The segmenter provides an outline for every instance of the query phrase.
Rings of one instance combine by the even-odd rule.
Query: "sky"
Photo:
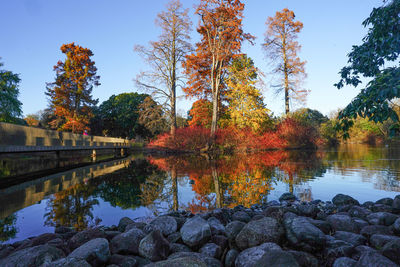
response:
[[[168,0],[70,0],[66,1],[52,0],[0,0],[2,33],[0,39],[0,56],[5,69],[20,74],[20,98],[24,115],[35,113],[47,107],[48,101],[45,95],[46,82],[53,82],[55,77],[53,67],[57,62],[65,58],[60,49],[62,44],[72,42],[91,49],[94,54],[93,59],[97,67],[101,85],[93,89],[93,97],[99,99],[100,103],[108,99],[111,95],[127,92],[139,92],[133,80],[137,74],[146,69],[146,65],[139,55],[133,51],[134,44],[146,45],[151,41],[157,40],[160,32],[154,21],[158,13],[164,10]],[[332,85],[340,80],[338,73],[347,62],[347,56],[353,45],[360,44],[367,31],[361,24],[369,15],[373,8],[382,6],[383,0],[340,0],[332,1],[310,0],[243,0],[245,7],[243,24],[245,31],[257,37],[254,45],[244,44],[242,51],[252,58],[258,68],[266,74],[266,87],[263,91],[265,105],[277,116],[284,112],[284,104],[283,95],[275,95],[271,86],[273,78],[270,61],[266,57],[261,46],[266,29],[265,20],[284,8],[289,8],[295,12],[297,20],[303,21],[304,27],[300,33],[298,40],[303,47],[299,55],[301,59],[307,61],[306,66],[307,78],[304,83],[304,88],[310,90],[306,107],[319,110],[326,115],[347,105],[357,94],[361,88],[346,87],[339,90]],[[199,40],[199,36],[195,30],[199,19],[194,13],[198,0],[182,0],[183,6],[188,9],[193,23],[192,38],[193,43]],[[178,100],[178,112],[185,115],[194,100],[183,97]]]

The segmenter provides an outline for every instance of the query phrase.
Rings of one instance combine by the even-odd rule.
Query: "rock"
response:
[[[364,245],[367,241],[367,240],[364,236],[357,234],[349,232],[339,231],[337,231],[334,235],[335,238],[346,242],[350,243],[355,246]]]
[[[288,267],[299,267],[299,265],[290,252],[284,251],[274,250],[276,251],[270,251],[270,252],[263,255],[262,258],[257,261],[253,266],[262,267],[279,267],[283,266]]]
[[[350,196],[342,194],[337,194],[332,200],[333,204],[337,206],[348,205],[359,205],[359,202]]]
[[[195,257],[193,257],[187,256],[189,257],[184,257],[172,259],[168,259],[168,260],[151,263],[145,266],[146,267],[208,267],[206,263],[200,259]]]
[[[235,261],[235,266],[238,267],[243,267],[252,266],[260,259],[261,259],[264,254],[269,253],[272,251],[276,250],[281,251],[281,247],[274,243],[264,243],[259,246],[253,247],[246,249],[241,252],[240,252]]]
[[[138,264],[137,260],[134,257],[130,256],[125,256],[117,254],[113,254],[115,255],[112,255],[109,261],[109,264],[114,264],[118,266],[129,267],[136,267]]]
[[[33,247],[22,249],[11,254],[5,258],[0,261],[0,266],[12,267],[13,266],[40,266],[43,264],[48,264],[65,256],[63,251],[46,244],[47,245],[41,245]]]
[[[137,267],[141,267],[145,266],[152,263],[151,262],[151,261],[145,258],[138,256],[133,256],[133,257],[137,262]]]
[[[393,224],[399,217],[400,216],[396,215],[386,212],[375,212],[377,213],[372,213],[369,215],[367,217],[368,222],[373,225],[382,225],[389,226]]]
[[[392,228],[393,226],[393,230],[396,234],[400,234],[400,218],[399,218],[393,223]]]
[[[385,244],[381,250],[382,254],[394,262],[398,264],[400,264],[400,239],[398,238],[399,239],[395,239]]]
[[[172,259],[176,259],[185,257],[189,257],[196,258],[202,261],[209,267],[222,267],[222,266],[221,262],[216,259],[199,253],[193,252],[178,252],[180,253],[175,253],[170,255],[168,258],[168,260]]]
[[[370,209],[373,212],[387,212],[391,213],[393,211],[392,207],[387,205],[381,204],[375,204],[371,206]]]
[[[269,217],[264,218],[256,221],[252,221],[245,225],[236,237],[235,241],[238,247],[242,250],[247,248],[256,246],[267,242],[280,243],[281,240],[284,234],[284,230],[283,229],[276,219]]]
[[[213,243],[207,243],[200,248],[199,253],[203,254],[204,255],[218,259],[220,259],[222,252],[222,251],[221,247]]]
[[[181,237],[181,236],[180,232],[176,232],[171,234],[167,237],[167,240],[171,243],[175,243],[182,240]]]
[[[136,228],[141,230],[144,231],[144,230],[147,225],[146,223],[142,222],[133,222],[135,223],[128,224],[125,228],[125,232],[126,232],[133,228]]]
[[[368,222],[365,221],[361,219],[357,218],[354,217],[353,219],[355,226],[356,224],[357,229],[361,229],[364,228],[364,227],[369,225]]]
[[[288,240],[293,246],[298,247],[310,252],[321,249],[326,243],[326,238],[324,233],[318,228],[309,222],[308,218],[302,217],[292,216],[291,217],[289,213],[285,214],[284,224],[286,231],[286,236]]]
[[[73,258],[83,259],[92,265],[97,265],[101,264],[106,263],[111,255],[109,248],[109,242],[104,238],[97,238],[89,241],[77,248],[68,255],[68,257]]]
[[[233,240],[235,239],[237,235],[243,228],[246,224],[242,222],[238,221],[233,221],[226,225],[226,232],[228,239]]]
[[[145,237],[140,241],[139,248],[139,254],[144,257],[152,261],[158,261],[163,260],[167,258],[169,254],[169,250],[170,246],[168,241],[165,239],[160,231],[157,230],[152,232]]]
[[[396,240],[400,240],[400,238],[395,236],[375,234],[370,237],[370,245],[375,248],[377,249],[381,249],[383,248],[385,244],[389,243],[391,241]]]
[[[215,235],[211,237],[210,242],[215,244],[219,246],[222,250],[223,252],[228,245],[228,238],[226,236],[220,235]]]
[[[296,200],[297,199],[296,196],[289,192],[283,194],[279,197],[279,201],[281,202],[286,201],[291,201],[291,202]]]
[[[284,209],[280,206],[269,206],[263,211],[263,215],[267,217],[271,217],[279,220],[283,217],[284,213]],[[296,212],[297,214],[297,209]]]
[[[192,252],[192,250],[187,246],[183,244],[175,243],[170,243],[170,253],[183,252]]]
[[[393,233],[392,229],[389,227],[381,225],[370,225],[363,227],[359,233],[369,239],[373,234],[392,235]]]
[[[325,234],[330,234],[333,230],[333,229],[329,223],[325,221],[321,220],[316,220],[309,218],[307,218],[309,222],[318,228]]]
[[[366,220],[368,215],[371,214],[371,211],[364,207],[358,206],[352,206],[348,211],[350,216],[359,218],[365,220]]]
[[[158,226],[156,227],[161,230],[162,234],[165,236],[167,236],[177,231],[178,226],[176,221],[174,217],[168,216],[160,216],[150,222],[150,225]]]
[[[140,242],[145,236],[144,232],[142,230],[135,228],[130,229],[130,230],[120,234],[116,236],[111,240],[110,245],[111,252],[114,254],[138,254],[139,252],[139,246]]]
[[[383,256],[378,253],[372,252],[366,252],[361,255],[361,256],[359,260],[353,267],[375,267],[379,266],[392,267],[397,267],[399,266],[387,258]]]
[[[126,227],[130,224],[136,223],[133,220],[127,217],[122,217],[124,218],[121,218],[118,224],[118,231],[123,232],[124,232]]]
[[[232,216],[232,220],[236,221],[240,221],[246,223],[250,222],[251,218],[246,212],[242,211],[239,211],[235,212]]]
[[[68,258],[63,258],[56,261],[50,262],[51,263],[46,263],[40,266],[41,267],[91,267],[91,265],[86,261],[82,259],[72,258],[66,257]]]
[[[337,259],[336,259],[333,265],[333,267],[353,267],[357,262],[354,260],[350,258],[346,257],[341,257]]]
[[[210,217],[207,221],[210,226],[211,231],[212,235],[226,234],[225,233],[225,227],[218,219],[214,217]]]
[[[0,245],[0,259],[4,258],[11,254],[13,251],[14,253],[14,247],[13,247],[10,245]]]
[[[64,234],[68,233],[73,232],[75,233],[74,229],[70,227],[61,226],[57,226],[55,229],[55,233],[58,234]]]
[[[54,239],[60,239],[61,237],[61,235],[59,234],[50,233],[47,233],[40,235],[32,239],[32,246],[36,246],[45,244]]]
[[[312,254],[305,252],[301,251],[289,250],[289,251],[296,260],[298,264],[302,267],[318,267],[319,265],[318,261]]]
[[[216,218],[224,225],[225,225],[231,221],[231,219],[230,210],[226,209],[215,209],[211,212],[211,216]]]
[[[376,204],[375,203],[371,201],[367,201],[363,203],[362,206],[368,209],[370,209],[372,205]]]
[[[393,199],[389,198],[382,198],[375,202],[375,204],[382,204],[390,206],[392,206],[393,202]]]
[[[69,240],[68,245],[71,250],[73,250],[79,247],[85,243],[93,239],[98,238],[106,238],[105,232],[99,228],[92,228],[77,233]]]
[[[351,217],[347,215],[337,214],[332,214],[334,215],[329,215],[326,220],[326,221],[330,223],[332,227],[335,231],[344,231],[357,233],[360,231],[354,222],[354,221]]]
[[[328,240],[326,246],[324,250],[324,256],[327,262],[327,265],[330,266],[334,263],[337,258],[344,257],[350,257],[354,251],[354,246],[350,243],[341,240],[337,240],[335,239],[333,240]]]
[[[392,208],[394,212],[399,212],[400,210],[400,195],[397,195],[394,199],[392,204]]]
[[[312,217],[314,218],[320,211],[320,210],[317,205],[313,204],[305,204],[303,205],[299,205],[297,206],[298,214],[302,216]]]
[[[369,246],[362,245],[354,248],[354,251],[352,255],[352,258],[358,261],[363,253],[368,252],[372,252],[377,253],[377,251]]]
[[[224,266],[227,267],[235,267],[235,261],[239,253],[236,249],[230,249],[227,253],[225,257]]]
[[[109,242],[110,241],[116,236],[122,233],[118,231],[105,231],[106,238]]]
[[[194,217],[187,220],[180,230],[183,242],[190,247],[200,246],[204,244],[208,241],[211,236],[211,229],[209,225],[205,220],[198,216],[194,216]]]

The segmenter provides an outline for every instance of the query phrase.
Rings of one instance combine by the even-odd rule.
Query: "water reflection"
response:
[[[393,197],[399,192],[400,150],[396,147],[370,147],[358,145],[323,151],[277,151],[246,155],[235,155],[213,158],[206,155],[200,156],[192,156],[188,155],[164,157],[150,156],[133,156],[128,158],[81,168],[49,176],[0,190],[0,241],[16,241],[30,236],[52,231],[52,227],[60,225],[73,227],[79,230],[101,223],[106,225],[117,224],[120,218],[124,216],[135,218],[157,215],[164,212],[181,209],[189,210],[195,213],[221,207],[247,206],[276,199],[283,193],[289,191],[294,193],[302,200],[320,199],[329,200],[338,192],[349,194],[361,201],[374,200],[384,197]]]

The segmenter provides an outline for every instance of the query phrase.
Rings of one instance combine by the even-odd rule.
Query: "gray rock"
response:
[[[288,267],[299,267],[299,265],[295,259],[292,254],[286,251],[273,250],[268,253],[264,254],[253,266],[256,267],[279,267],[283,266]]]
[[[289,192],[283,194],[279,197],[279,201],[281,202],[286,201],[295,201],[297,199],[295,195]]]
[[[395,239],[385,244],[381,250],[382,254],[394,262],[398,264],[400,264],[400,239]]]
[[[381,225],[370,225],[363,227],[359,233],[369,239],[372,235],[377,234],[388,235],[392,235],[393,233],[392,229],[389,227]]]
[[[236,249],[230,249],[227,253],[225,257],[225,259],[224,263],[225,267],[235,267],[235,261],[239,253]]]
[[[89,241],[77,248],[68,255],[68,257],[73,258],[83,259],[92,265],[96,265],[106,263],[111,255],[110,253],[108,240],[104,238],[97,238]]]
[[[374,212],[389,212],[389,213],[393,212],[393,210],[392,206],[390,206],[382,204],[373,204],[370,208],[371,211]]]
[[[335,238],[346,242],[350,243],[355,246],[364,245],[367,241],[367,240],[364,236],[357,234],[349,232],[341,231],[337,231],[334,235]]]
[[[362,219],[354,217],[353,219],[355,226],[356,224],[357,229],[360,229],[364,228],[364,227],[369,225],[370,224]]]
[[[185,257],[189,257],[196,258],[202,261],[209,267],[222,267],[222,266],[221,262],[216,259],[199,253],[193,252],[179,252],[177,253],[171,254],[168,258],[168,260],[172,259],[176,259]]]
[[[51,263],[46,263],[40,266],[41,267],[91,267],[91,265],[86,261],[82,259],[72,258],[66,257],[68,258],[63,258],[56,261],[50,262]]]
[[[158,261],[166,259],[168,257],[169,253],[170,246],[168,241],[165,239],[160,231],[157,230],[152,232],[145,237],[140,241],[139,248],[139,254],[144,257],[152,261]]]
[[[319,265],[317,258],[315,258],[312,254],[305,252],[301,251],[289,250],[289,251],[296,260],[298,264],[302,267],[318,267]]]
[[[110,245],[111,252],[114,254],[138,254],[139,252],[139,246],[140,242],[145,236],[144,232],[142,230],[135,228],[130,229],[130,230],[120,234],[116,236],[111,240]]]
[[[215,244],[221,247],[222,251],[224,251],[226,247],[227,249],[228,243],[228,238],[226,236],[220,235],[215,235],[211,237],[210,242]]]
[[[189,257],[184,257],[166,260],[148,264],[149,265],[145,265],[145,267],[208,267],[206,263],[200,259],[195,257],[193,257],[187,256]]]
[[[236,221],[240,221],[246,223],[248,223],[251,219],[251,218],[246,212],[242,211],[239,211],[235,212],[232,216],[232,220]]]
[[[118,231],[105,231],[106,239],[110,241],[116,236],[122,233]]]
[[[354,260],[350,258],[346,257],[341,257],[337,259],[336,259],[333,265],[333,267],[353,267],[357,262]]]
[[[154,219],[154,220],[150,222],[150,225],[158,226],[156,227],[161,230],[162,234],[165,236],[167,236],[175,232],[176,232],[178,227],[177,222],[174,217],[168,216],[161,216]]]
[[[358,206],[352,206],[348,211],[350,216],[359,218],[365,220],[366,220],[368,215],[371,214],[371,211],[364,207]]]
[[[10,245],[0,245],[0,259],[4,258],[11,254],[13,251],[14,253],[14,247],[13,247]]]
[[[396,215],[386,212],[375,212],[377,213],[372,213],[369,215],[367,217],[368,222],[373,225],[382,225],[389,226],[393,224],[399,217],[400,216]]]
[[[309,222],[321,230],[325,234],[330,234],[333,230],[333,229],[329,223],[325,221],[321,220],[316,220],[309,218],[307,218]]]
[[[317,227],[310,223],[308,219],[304,217],[290,216],[290,214],[285,214],[284,224],[286,231],[286,236],[288,240],[293,246],[301,248],[307,251],[313,251],[321,249],[326,243],[326,238],[324,233]]]
[[[228,239],[233,240],[235,239],[237,235],[243,228],[246,224],[242,222],[238,221],[233,221],[226,225],[226,232]]]
[[[376,253],[378,252],[374,249],[370,247],[365,245],[361,245],[354,248],[354,251],[352,255],[352,258],[358,261],[363,253],[367,252],[371,252]]]
[[[105,233],[102,229],[98,228],[92,228],[77,233],[69,240],[68,245],[71,250],[73,250],[79,247],[85,243],[93,239],[98,238],[106,238],[106,234]]]
[[[337,240],[335,239],[333,240],[328,240],[326,247],[324,250],[324,256],[327,262],[328,267],[329,266],[333,265],[333,264],[337,258],[344,257],[351,257],[351,256],[354,251],[354,246],[350,243],[341,240]]]
[[[181,237],[181,236],[180,232],[176,232],[171,234],[167,237],[167,240],[171,243],[175,243],[182,240]]]
[[[317,205],[313,204],[302,204],[304,205],[299,205],[297,206],[298,214],[302,216],[313,217],[315,217],[320,211],[320,210]]]
[[[226,234],[225,233],[225,227],[218,219],[214,217],[210,217],[207,221],[210,226],[211,231],[212,235]]]
[[[52,240],[56,239],[60,239],[61,237],[61,235],[59,234],[49,233],[45,233],[33,238],[32,241],[32,246],[36,246],[45,244]]]
[[[33,247],[22,249],[11,254],[5,258],[0,261],[0,266],[11,267],[40,266],[43,264],[47,264],[59,259],[65,256],[63,251],[53,247],[46,244],[47,245],[41,245]]]
[[[192,252],[192,250],[187,246],[183,244],[175,243],[170,243],[170,253],[183,252]]]
[[[350,196],[342,194],[337,194],[332,200],[333,204],[337,206],[348,205],[359,205],[359,202]]]
[[[210,239],[211,235],[211,229],[209,225],[205,220],[198,216],[194,216],[193,218],[187,220],[180,230],[183,242],[190,247],[199,246],[203,245],[204,244]]]
[[[281,247],[274,243],[264,243],[259,246],[253,247],[246,249],[241,252],[240,252],[235,261],[235,266],[238,267],[242,267],[253,266],[257,261],[263,257],[263,255],[275,250],[282,251]]]
[[[382,204],[390,206],[392,206],[393,202],[393,199],[389,198],[382,198],[375,202],[375,204]]]
[[[276,219],[270,217],[266,217],[259,220],[248,222],[250,223],[246,224],[236,237],[235,241],[238,247],[242,250],[247,248],[252,247],[268,242],[279,243],[283,237],[284,233],[283,229]]]
[[[133,220],[127,217],[124,217],[120,219],[118,226],[118,231],[123,232],[124,232],[126,227],[130,224],[133,224],[134,222]]]
[[[392,228],[393,226],[393,230],[396,234],[400,234],[400,218],[399,218],[393,223]]]
[[[397,195],[394,199],[392,205],[393,211],[398,212],[400,211],[400,195]]]
[[[144,230],[147,225],[146,223],[142,222],[133,222],[135,223],[128,224],[125,228],[125,232],[126,232],[133,228],[136,228],[141,230],[144,231]]]
[[[222,251],[221,247],[213,243],[207,243],[200,248],[199,253],[203,254],[204,255],[218,259],[220,259],[222,252]]]
[[[361,255],[361,256],[359,260],[353,267],[375,267],[379,266],[390,267],[397,267],[399,266],[387,258],[378,253],[372,252],[366,252]]]
[[[126,256],[115,254],[113,255],[112,255],[109,261],[109,264],[114,264],[118,266],[125,267],[136,267],[138,264],[137,260],[134,257],[130,256]]]
[[[335,231],[344,231],[357,233],[360,231],[359,230],[353,219],[350,216],[342,214],[332,214],[334,215],[329,215],[326,220],[326,221],[330,223],[332,227]]]
[[[383,248],[385,244],[389,243],[391,241],[396,240],[400,240],[400,238],[395,236],[375,234],[370,237],[370,245],[375,248],[377,249],[381,249]]]

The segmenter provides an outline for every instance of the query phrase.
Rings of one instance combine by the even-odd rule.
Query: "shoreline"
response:
[[[362,204],[350,196],[339,194],[330,201],[315,200],[310,202],[299,202],[292,193],[285,193],[276,201],[252,205],[250,209],[239,205],[232,209],[223,208],[195,215],[185,211],[176,211],[156,217],[147,223],[135,221],[125,217],[120,219],[118,226],[98,226],[78,232],[68,227],[57,227],[54,233],[47,233],[10,244],[0,244],[0,266],[163,266],[258,266],[336,266],[400,266],[400,194],[394,198],[386,198],[373,202],[368,201]]]

